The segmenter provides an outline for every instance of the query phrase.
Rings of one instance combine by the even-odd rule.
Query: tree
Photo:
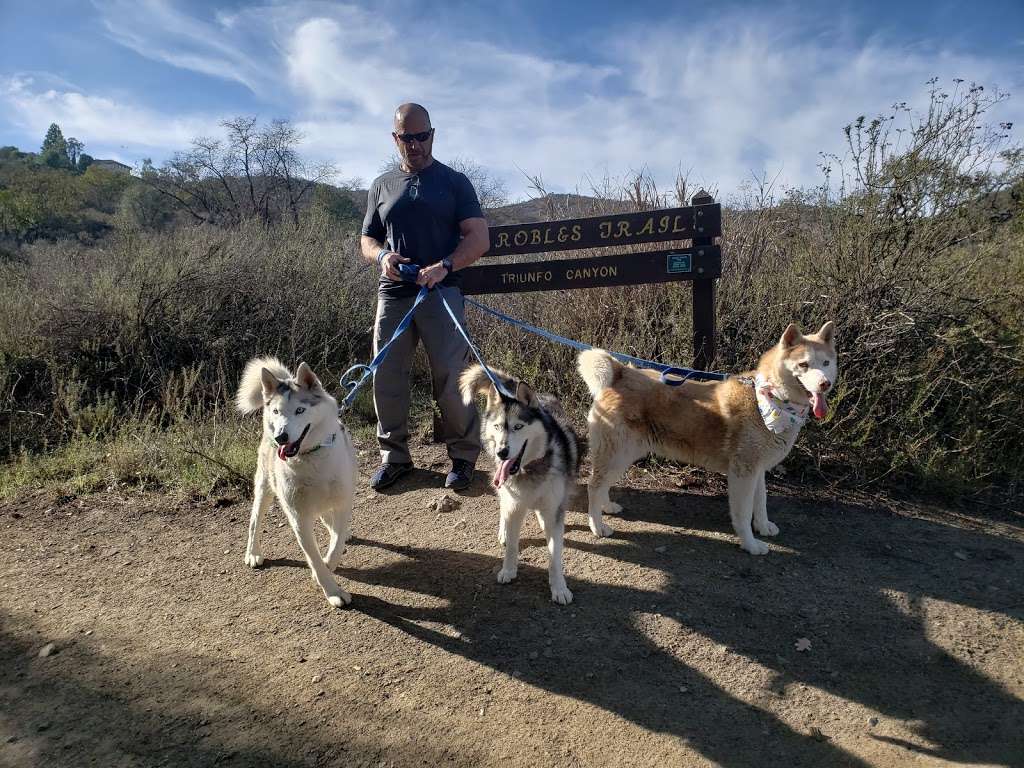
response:
[[[84,144],[78,139],[70,136],[66,141],[66,154],[70,168],[75,169],[78,167],[78,162],[84,148]]]
[[[58,124],[52,123],[49,128],[43,142],[41,149],[41,154],[45,154],[50,151],[54,150],[58,150],[66,155],[67,146],[66,141]]]
[[[54,168],[69,168],[67,143],[59,126],[54,122],[49,128],[43,142],[40,154],[40,161],[47,166]]]
[[[83,152],[78,159],[77,166],[77,170],[80,174],[85,172],[92,164],[94,160],[93,157],[88,154]]]
[[[55,169],[68,169],[69,166],[66,154],[58,150],[52,149],[41,155],[41,160],[43,164]]]
[[[268,223],[288,216],[297,229],[300,213],[316,186],[336,176],[335,168],[329,163],[311,164],[303,160],[298,151],[302,134],[286,120],[277,120],[261,127],[253,117],[238,117],[220,124],[226,129],[226,138],[197,137],[189,150],[177,153],[158,170],[148,163],[143,163],[142,180],[172,200],[195,221],[225,225],[234,225],[246,219],[256,218]]]
[[[457,156],[447,163],[451,168],[466,175],[476,191],[481,207],[485,212],[491,209],[504,205],[507,201],[508,194],[506,186],[502,180],[492,175],[490,171],[474,161],[460,156]]]

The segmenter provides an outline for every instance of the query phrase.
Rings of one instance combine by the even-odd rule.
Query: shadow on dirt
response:
[[[770,514],[782,529],[776,549],[759,559],[740,551],[734,540],[701,536],[700,531],[731,532],[725,499],[624,489],[615,496],[625,507],[621,516],[688,530],[616,533],[612,539],[569,540],[566,546],[664,573],[669,585],[663,591],[568,579],[577,601],[567,608],[549,604],[545,571],[523,564],[516,583],[502,587],[492,582],[500,559],[496,542],[494,557],[445,549],[403,547],[364,540],[352,541],[402,554],[402,561],[374,570],[338,569],[354,588],[360,582],[409,590],[443,599],[449,607],[427,609],[392,604],[358,593],[351,607],[436,646],[555,693],[597,705],[643,727],[679,737],[713,761],[728,766],[865,764],[828,740],[827,731],[801,733],[765,709],[737,697],[697,670],[664,652],[661,646],[695,634],[769,669],[774,679],[759,696],[799,696],[804,685],[865,705],[911,729],[928,747],[875,737],[933,757],[958,762],[1013,764],[1024,752],[1024,703],[928,639],[925,627],[928,601],[937,600],[1013,617],[1024,616],[1024,546],[1011,539],[854,505],[817,506],[786,499],[770,499]],[[419,621],[448,623],[460,631],[461,640],[420,626]],[[670,631],[653,634],[645,629],[647,619],[669,623]],[[810,653],[796,653],[793,642],[801,636],[813,639]]]
[[[239,667],[212,667],[210,658],[177,654],[153,657],[144,664],[129,664],[79,643],[60,651],[57,666],[46,658],[37,658],[38,644],[30,646],[0,630],[0,726],[8,736],[0,745],[0,765],[16,768],[23,766],[73,766],[198,768],[202,766],[306,768],[312,765],[341,767],[385,765],[393,748],[372,743],[364,729],[339,718],[308,723],[295,712],[263,709],[283,704],[272,699],[252,702],[243,688],[235,685]],[[409,747],[437,766],[451,758],[451,754],[434,754],[421,743]]]
[[[421,467],[417,467],[401,477],[391,486],[375,491],[384,496],[395,496],[418,491],[439,491],[444,489],[444,484],[448,471],[441,472]],[[492,493],[487,483],[483,481],[483,473],[478,469],[474,481],[469,488],[459,491],[448,491],[463,497],[474,498]]]

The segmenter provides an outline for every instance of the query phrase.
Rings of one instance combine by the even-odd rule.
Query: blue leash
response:
[[[348,391],[340,407],[341,412],[348,411],[358,391],[375,372],[385,357],[391,346],[411,324],[415,311],[426,298],[429,292],[426,287],[421,287],[412,306],[403,318],[395,330],[390,340],[380,348],[369,364],[356,364],[349,368],[341,377],[340,385]],[[358,379],[354,378],[356,373],[362,371]]]
[[[422,286],[413,304],[395,330],[390,340],[379,350],[368,365],[358,364],[351,367],[342,375],[340,383],[347,392],[340,407],[342,413],[349,409],[358,391],[376,371],[392,345],[411,324],[415,311],[428,296],[430,289]],[[691,379],[699,380],[722,381],[728,379],[728,374],[702,371],[664,364],[616,352],[607,353],[621,362],[658,371],[662,382],[670,386],[678,386]],[[558,335],[509,316],[488,307],[465,296],[465,301],[501,320],[554,342],[563,344],[581,351],[595,349],[591,345]],[[438,294],[448,314],[497,391],[503,396],[512,399],[516,398],[486,364],[476,346],[448,303],[442,292],[438,289]],[[419,265],[402,263],[398,268],[403,280],[407,282],[414,282],[419,272]],[[357,372],[361,372],[358,379],[354,378]]]
[[[404,316],[387,343],[381,347],[369,364],[356,364],[349,368],[341,377],[340,384],[347,392],[340,406],[342,414],[350,408],[358,391],[376,371],[386,356],[391,346],[411,325],[414,313],[427,297],[431,290],[422,285],[412,306]],[[480,353],[449,305],[442,292],[438,289],[438,294],[451,319],[476,357],[484,371],[499,393],[508,398],[515,399],[515,395],[499,380],[483,360]],[[405,282],[414,282],[420,268],[416,264],[399,264],[399,270]]]
[[[464,339],[495,388],[503,397],[514,400],[516,397],[494,374],[484,361],[480,353],[462,324],[458,319],[441,291],[438,290],[441,300],[453,323]]]
[[[690,379],[699,380],[722,381],[728,379],[728,374],[702,371],[663,364],[617,352],[608,352],[612,357],[622,362],[657,371],[661,374],[661,381],[670,386],[678,386]],[[551,341],[563,344],[581,351],[595,349],[591,345],[558,335],[509,316],[488,307],[470,298],[464,300],[482,310],[508,323],[543,337]]]

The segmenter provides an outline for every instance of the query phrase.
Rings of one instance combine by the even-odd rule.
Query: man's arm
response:
[[[361,235],[360,246],[361,255],[366,261],[379,267],[382,274],[394,281],[402,280],[398,269],[398,263],[411,263],[410,259],[401,257],[398,253],[389,250],[384,243],[369,235]]]
[[[456,248],[451,255],[453,270],[458,270],[470,266],[484,255],[490,248],[488,226],[484,218],[472,218],[463,220],[459,224],[462,238]]]
[[[368,262],[372,264],[377,264],[378,255],[382,249],[386,248],[385,244],[374,237],[363,234],[360,240],[360,248],[362,257]]]
[[[488,251],[490,246],[488,226],[484,218],[475,217],[462,220],[459,223],[461,238],[457,246],[450,256],[453,272],[466,267],[474,263]],[[417,279],[417,283],[431,288],[436,284],[444,280],[449,273],[440,261],[421,269]]]

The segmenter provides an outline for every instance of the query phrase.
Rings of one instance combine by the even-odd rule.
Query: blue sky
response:
[[[437,133],[434,156],[470,158],[504,180],[515,198],[526,195],[525,173],[542,176],[550,190],[588,190],[591,181],[646,168],[667,188],[679,168],[727,196],[755,176],[777,177],[779,185],[810,185],[820,181],[818,152],[843,150],[842,127],[860,114],[874,115],[897,101],[922,102],[932,75],[949,84],[955,76],[1012,93],[992,119],[1012,121],[1024,130],[1024,1],[960,2],[604,2],[530,2],[484,3],[387,0],[373,3],[98,0],[91,3],[0,0],[0,143],[36,150],[51,121],[85,142],[88,153],[135,164],[147,156],[159,162],[197,135],[216,135],[223,118],[244,114],[291,119],[304,131],[306,155],[337,164],[341,178],[371,179],[391,154],[390,117],[395,104],[411,99],[429,106]]]

